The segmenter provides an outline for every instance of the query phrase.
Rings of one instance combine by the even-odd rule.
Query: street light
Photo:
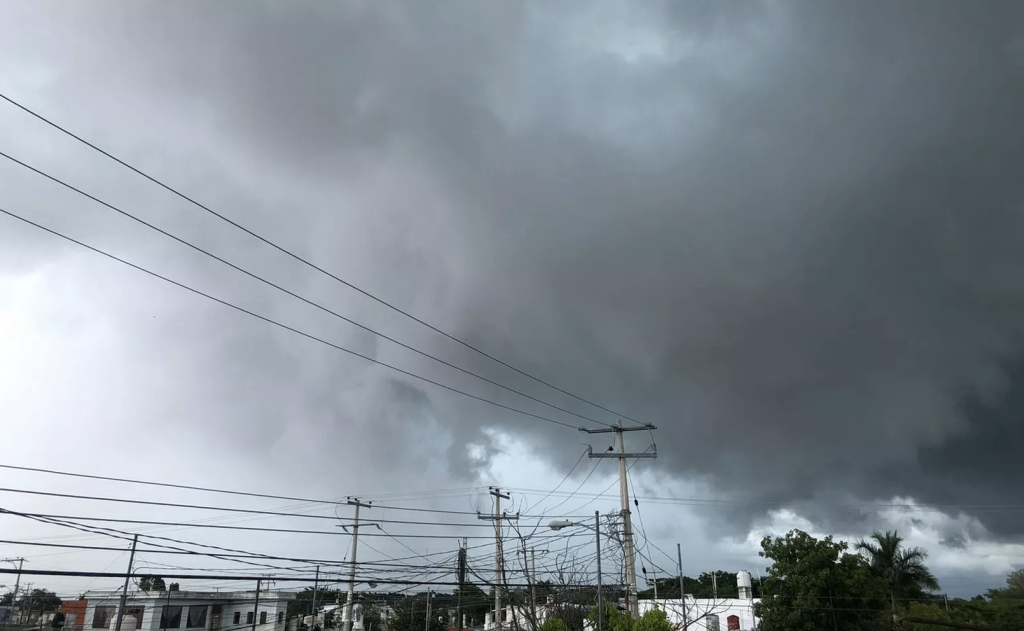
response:
[[[597,585],[597,591],[598,601],[597,605],[598,613],[598,631],[603,631],[603,609],[602,586],[601,561],[599,511],[595,511],[595,523],[594,527],[587,526],[586,524],[578,523],[567,520],[554,520],[548,523],[548,527],[554,531],[559,531],[568,527],[579,526],[594,531],[596,535]]]

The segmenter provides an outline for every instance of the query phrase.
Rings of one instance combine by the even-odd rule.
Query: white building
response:
[[[738,598],[696,599],[688,594],[682,602],[678,599],[639,600],[638,607],[640,616],[655,608],[665,611],[669,621],[676,628],[687,631],[757,631],[758,623],[754,615],[754,605],[761,601],[752,597],[752,587],[751,578],[748,572],[740,571],[737,576]],[[504,611],[504,622],[500,625],[494,625],[491,614],[487,614],[485,631],[496,631],[529,628],[528,617],[525,611],[521,611],[514,607],[507,607]],[[540,624],[547,619],[546,607],[538,606],[537,617]],[[588,631],[597,631],[586,624]],[[515,614],[517,625],[512,621]]]
[[[151,591],[147,592],[129,592],[120,631],[161,631],[167,629],[186,629],[194,631],[285,631],[287,606],[294,594],[261,590],[256,610],[256,591],[240,592]],[[84,594],[87,601],[83,631],[98,629],[112,630],[116,628],[116,614],[121,592],[113,591],[91,591]]]
[[[697,599],[687,595],[685,602],[685,619],[684,608],[678,599],[642,600],[638,602],[640,615],[656,607],[665,611],[671,623],[689,631],[755,631],[757,622],[754,616],[754,605],[761,599]],[[687,626],[683,627],[684,622]]]

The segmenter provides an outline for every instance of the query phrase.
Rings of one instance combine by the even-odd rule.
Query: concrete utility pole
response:
[[[118,610],[116,614],[115,631],[121,631],[122,624],[126,603],[128,586],[132,572],[135,553],[138,539],[138,535],[134,535],[132,543],[128,568],[120,598]]]
[[[602,584],[601,556],[600,541],[601,532],[600,529],[600,516],[599,511],[595,511],[596,554],[597,568],[597,598],[598,620],[598,631],[603,631],[603,607]]]
[[[430,631],[431,602],[433,591],[428,589],[427,594],[426,602],[425,625],[425,631]]]
[[[462,600],[464,588],[466,569],[467,553],[466,538],[460,546],[458,557],[458,564],[457,573],[459,586],[458,587],[459,591],[457,601],[457,625],[458,631],[462,631],[465,627],[465,623],[463,619],[463,609]]]
[[[491,487],[488,492],[495,497],[495,516],[488,516],[478,515],[478,519],[487,520],[493,520],[495,524],[495,536],[496,540],[495,557],[495,587],[494,620],[497,629],[501,627],[501,589],[504,585],[503,548],[502,542],[501,525],[502,520],[517,521],[519,515],[503,515],[501,511],[501,499],[510,499],[509,494],[502,494],[499,487]]]
[[[28,615],[29,620],[31,615],[32,609],[32,589],[35,583],[33,582],[27,582],[25,591],[28,603],[29,608]],[[18,623],[27,622],[24,615],[25,612],[19,607],[18,616]]]
[[[536,619],[536,579],[536,555],[535,557],[536,549],[532,546],[530,550],[531,554],[531,596],[532,614]]]
[[[624,560],[627,604],[631,617],[636,620],[639,616],[635,564],[635,550],[631,525],[631,513],[629,507],[629,501],[626,458],[656,458],[656,452],[626,453],[624,446],[624,431],[651,431],[658,428],[651,424],[633,427],[623,427],[620,423],[615,426],[607,429],[595,429],[579,428],[589,434],[612,433],[617,434],[618,453],[594,453],[591,448],[588,454],[590,458],[618,458],[620,474],[620,491],[624,532]]]
[[[316,626],[316,600],[318,587],[320,566],[318,564],[316,567],[315,580],[312,594],[311,607],[311,620],[310,627]]]
[[[687,612],[686,607],[684,585],[684,579],[681,560],[681,544],[677,543],[677,552],[679,571],[679,579],[680,597],[683,616],[684,630],[688,625]]]
[[[262,585],[262,579],[257,579],[255,600],[254,605],[253,619],[252,626],[252,631],[256,631],[256,629],[259,613],[258,607],[259,603],[259,598]]]
[[[353,528],[353,536],[351,566],[347,598],[344,609],[344,631],[351,631],[353,624],[352,616],[353,610],[358,538],[360,507],[371,508],[372,502],[366,503],[362,503],[356,498],[348,497],[347,504],[355,506],[355,512]]]
[[[11,559],[3,559],[2,562],[9,562],[13,564],[16,560],[18,563],[17,567],[18,571],[16,577],[16,581],[13,592],[11,608],[12,609],[17,606],[17,599],[20,583],[20,577],[25,559],[23,558],[15,558]],[[6,629],[7,616],[4,616],[1,628]],[[20,618],[20,611],[19,616]]]

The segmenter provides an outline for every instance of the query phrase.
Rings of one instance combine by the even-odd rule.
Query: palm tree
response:
[[[873,571],[888,582],[892,598],[901,597],[919,597],[926,591],[934,591],[940,589],[938,581],[925,564],[928,553],[919,547],[905,548],[901,545],[904,540],[895,531],[875,532],[870,536],[869,541],[861,540],[856,545],[856,549],[866,555]]]

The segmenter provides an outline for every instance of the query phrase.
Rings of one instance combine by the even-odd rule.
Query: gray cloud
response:
[[[97,135],[175,182],[192,182],[199,196],[454,333],[534,373],[661,427],[657,435],[662,466],[677,475],[703,476],[745,507],[733,523],[743,527],[769,503],[810,503],[841,492],[869,501],[901,494],[939,504],[1020,504],[1021,478],[1010,463],[1023,445],[1009,411],[1015,377],[1001,363],[1024,346],[1022,185],[1015,166],[1024,163],[1024,66],[1019,53],[1024,10],[1018,3],[747,3],[508,5],[344,2],[339,4],[132,4],[22,16],[29,24],[45,25],[55,79],[39,91],[58,111],[93,122]],[[210,371],[227,379],[223,396],[239,403],[257,373],[275,383],[222,421],[225,432],[243,423],[268,444],[296,417],[332,439],[362,441],[396,465],[379,483],[401,480],[426,466],[417,427],[435,427],[452,475],[473,480],[479,467],[459,446],[487,440],[482,423],[530,436],[543,451],[564,455],[566,433],[460,401],[426,387],[312,351],[284,336],[245,325],[217,343]],[[165,199],[153,213],[381,328],[536,394],[572,405],[292,266],[265,261],[251,244]],[[216,275],[210,281],[320,331],[338,332],[336,324]],[[190,136],[170,159],[125,139],[161,123]],[[366,338],[345,338],[379,357],[424,371],[436,369]],[[1010,513],[980,508],[976,514],[997,536],[1020,534]],[[819,520],[869,525],[858,510],[819,505]],[[237,326],[230,314],[201,327],[208,335]],[[446,381],[483,392],[469,379],[442,371]],[[977,409],[966,412],[961,401],[977,391]],[[234,179],[211,181],[202,168]]]

